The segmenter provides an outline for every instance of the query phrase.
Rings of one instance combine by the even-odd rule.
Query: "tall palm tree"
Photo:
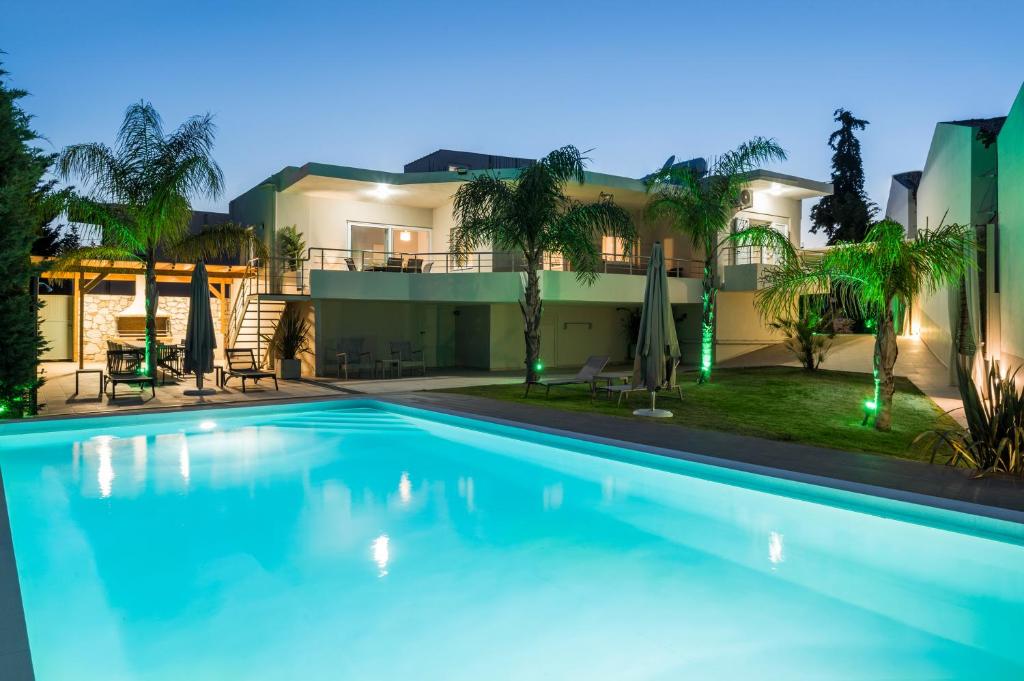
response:
[[[895,310],[903,308],[924,292],[933,292],[944,286],[960,284],[975,258],[976,247],[971,227],[957,224],[942,225],[935,230],[919,232],[915,239],[906,239],[903,226],[891,220],[883,220],[872,225],[862,242],[841,242],[830,248],[819,260],[811,261],[800,258],[789,242],[771,229],[754,226],[734,236],[736,243],[774,248],[782,255],[780,264],[768,267],[762,274],[762,287],[756,296],[763,315],[772,318],[794,313],[802,295],[831,291],[841,305],[859,310],[867,319],[873,320],[876,331],[873,359],[875,382],[874,400],[869,403],[869,412],[874,414],[876,430],[891,430],[893,397],[895,390],[894,366],[898,355]]]
[[[700,252],[703,259],[701,349],[698,383],[709,382],[714,359],[716,298],[718,285],[717,276],[718,254],[730,222],[739,210],[741,193],[749,179],[748,174],[768,163],[786,159],[786,153],[773,139],[756,137],[714,159],[704,169],[688,164],[675,164],[673,156],[656,172],[645,180],[651,196],[647,206],[647,214],[651,219],[668,218],[675,229],[688,236],[695,250]]]
[[[462,260],[471,252],[482,247],[522,254],[525,262],[526,283],[520,305],[524,321],[526,380],[528,384],[537,381],[542,305],[539,283],[539,274],[545,253],[560,253],[570,262],[579,280],[589,284],[596,279],[596,270],[601,257],[598,237],[605,234],[621,237],[629,250],[637,236],[629,213],[609,199],[588,203],[572,199],[565,194],[565,187],[570,183],[584,184],[587,158],[574,146],[565,146],[550,153],[525,169],[513,180],[503,180],[492,174],[482,174],[462,185],[455,194],[454,207],[455,226],[450,235],[450,253]]]
[[[145,273],[146,350],[148,375],[156,375],[156,311],[157,307],[156,268],[158,256],[182,262],[240,253],[247,248],[261,254],[265,248],[249,228],[231,224],[212,226],[192,235],[188,229],[192,211],[191,202],[197,198],[218,198],[223,190],[223,173],[212,156],[215,128],[211,114],[191,117],[172,133],[165,133],[160,116],[150,103],[141,101],[128,107],[113,148],[99,142],[72,145],[59,152],[57,172],[64,181],[77,177],[83,184],[83,191],[70,194],[68,209],[75,220],[89,225],[84,236],[99,242],[62,255],[51,269],[67,270],[84,260],[143,262]]]

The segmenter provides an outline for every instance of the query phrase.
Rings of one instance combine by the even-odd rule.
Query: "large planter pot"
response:
[[[279,373],[281,379],[299,379],[301,376],[301,361],[297,359],[278,359]]]

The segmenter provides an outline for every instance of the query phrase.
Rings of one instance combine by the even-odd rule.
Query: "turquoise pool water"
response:
[[[139,679],[154,680],[486,679],[877,678],[1024,679],[1024,550],[1017,525],[863,497],[520,430],[366,403],[94,419],[65,425],[76,429],[43,434],[35,425],[0,438],[0,458],[33,657],[38,681]]]

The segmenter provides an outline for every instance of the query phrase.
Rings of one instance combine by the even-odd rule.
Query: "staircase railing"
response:
[[[253,259],[247,262],[243,276],[240,280],[229,320],[229,338],[225,340],[226,347],[230,347],[234,345],[240,333],[244,320],[249,298],[252,293],[253,284],[258,276],[259,259]]]

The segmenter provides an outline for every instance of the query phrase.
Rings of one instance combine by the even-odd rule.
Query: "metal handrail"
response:
[[[310,247],[302,263],[310,270],[358,271],[423,273],[508,272],[525,272],[525,262],[522,255],[510,252],[472,252],[460,259],[447,252],[376,251],[318,247]],[[611,274],[645,274],[650,260],[649,256],[602,253],[602,260],[596,272]],[[666,258],[665,263],[671,277],[700,277],[704,263],[694,259]],[[575,271],[570,260],[557,253],[545,253],[540,268],[551,271]]]
[[[229,347],[233,345],[239,335],[251,292],[251,283],[258,277],[259,258],[249,260],[246,264],[246,268],[240,281],[233,305],[229,321],[230,338],[225,339],[225,345]]]

